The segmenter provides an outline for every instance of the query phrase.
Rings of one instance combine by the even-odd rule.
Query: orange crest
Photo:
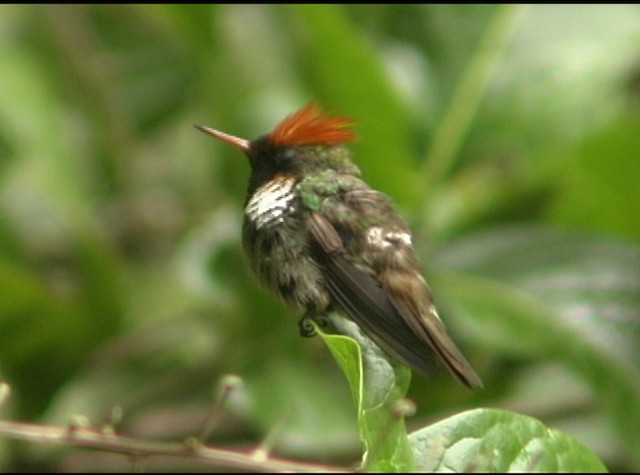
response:
[[[353,131],[348,129],[354,125],[351,119],[344,117],[329,117],[331,112],[323,112],[316,103],[311,103],[287,117],[280,123],[276,127],[270,136],[270,143],[275,146],[288,146],[318,144],[335,144],[355,141],[356,137]]]

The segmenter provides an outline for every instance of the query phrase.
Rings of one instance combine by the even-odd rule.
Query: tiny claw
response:
[[[306,314],[299,319],[300,336],[304,337],[312,337],[316,335],[316,331],[313,325],[314,318],[310,314]]]
[[[323,313],[315,315],[314,315],[313,319],[315,323],[317,323],[320,327],[324,328],[328,326],[330,322],[330,320],[327,314]]]
[[[301,317],[299,321],[300,333],[302,337],[311,337],[316,335],[316,329],[313,324],[314,323],[323,328],[327,327],[330,323],[330,320],[328,316],[324,311],[320,312],[315,310],[309,310]]]

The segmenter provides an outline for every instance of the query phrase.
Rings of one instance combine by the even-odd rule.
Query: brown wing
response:
[[[432,351],[436,352],[454,376],[470,388],[482,386],[480,379],[448,336],[440,319],[433,313],[422,316],[418,307],[412,298],[404,298],[405,293],[398,292],[398,286],[402,276],[392,271],[384,282],[379,282],[375,277],[359,268],[344,257],[344,244],[338,232],[328,219],[322,215],[314,212],[309,215],[308,224],[310,232],[318,245],[316,258],[321,266],[331,296],[364,332],[389,354],[425,376],[433,374],[435,366]],[[412,279],[413,283],[419,288],[421,284],[427,293],[425,301],[430,305],[431,300],[425,282],[420,279]],[[414,293],[414,297],[425,297]]]
[[[436,352],[442,361],[454,376],[467,386],[471,388],[482,387],[482,381],[467,361],[457,346],[449,336],[443,323],[437,313],[436,307],[432,302],[430,292],[425,282],[412,276],[404,276],[402,270],[389,270],[381,278],[381,285],[397,312],[411,329]]]

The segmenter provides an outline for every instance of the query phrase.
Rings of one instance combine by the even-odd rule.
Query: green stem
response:
[[[452,167],[465,136],[495,73],[517,23],[524,9],[523,5],[502,5],[497,8],[495,15],[488,25],[477,49],[468,66],[462,75],[462,79],[454,93],[449,107],[436,131],[432,145],[422,170],[423,196],[428,197],[433,193],[433,185],[442,182]]]

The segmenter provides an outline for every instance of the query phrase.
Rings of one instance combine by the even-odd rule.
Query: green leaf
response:
[[[408,442],[402,411],[403,402],[410,380],[411,373],[407,368],[390,361],[380,348],[368,339],[354,323],[332,315],[332,322],[343,335],[335,335],[319,332],[346,376],[357,408],[360,437],[365,447],[365,453],[362,465],[362,469],[374,471],[397,472],[411,470],[413,466],[412,454]]]
[[[319,332],[343,372],[348,381],[354,403],[356,404],[358,414],[362,414],[363,386],[363,374],[362,357],[359,346],[356,341],[349,337],[341,335],[332,335]]]
[[[2,350],[0,361],[3,375],[14,388],[22,416],[30,416],[42,410],[59,385],[81,364],[88,350],[87,343],[92,341],[93,333],[88,321],[74,303],[60,299],[44,286],[39,276],[14,264],[0,258],[0,346]]]
[[[637,185],[637,179],[640,174],[640,162],[637,158],[640,147],[640,121],[637,117],[637,113],[633,112],[599,133],[588,136],[574,153],[570,167],[565,168],[560,185],[563,191],[557,198],[556,207],[551,211],[554,221],[574,226],[575,225],[631,238],[640,243],[640,222],[637,218],[640,214],[640,189]]]
[[[640,359],[640,248],[618,241],[539,227],[521,226],[495,229],[468,236],[450,245],[433,261],[438,267],[456,271],[435,276],[434,284],[458,323],[465,321],[464,330],[476,340],[511,353],[561,361],[581,375],[588,382],[607,408],[631,456],[637,456],[640,450],[640,369],[637,363]]]
[[[606,468],[595,454],[575,439],[558,430],[548,428],[538,420],[511,412],[491,409],[478,409],[462,413],[410,434],[409,438],[417,461],[417,470],[436,472],[607,472]]]
[[[368,43],[345,14],[345,9],[338,5],[299,5],[291,8],[296,20],[286,25],[301,23],[302,29],[291,29],[292,44],[303,67],[300,71],[322,96],[317,99],[326,101],[328,107],[339,107],[340,111],[357,119],[357,131],[363,140],[354,146],[357,162],[361,167],[366,178],[374,187],[391,193],[398,202],[404,205],[415,201],[418,185],[413,169],[414,155],[412,151],[408,116],[374,46]]]

